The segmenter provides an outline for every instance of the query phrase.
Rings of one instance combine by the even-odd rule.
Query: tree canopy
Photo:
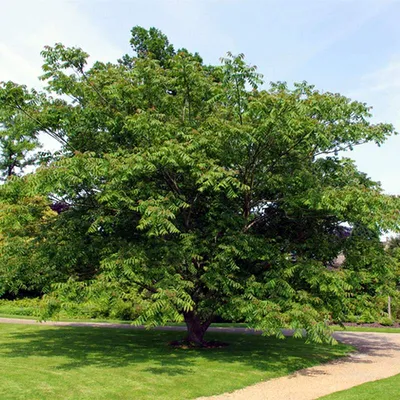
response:
[[[138,313],[137,323],[152,325],[184,320],[188,327],[188,340],[202,345],[205,331],[216,316],[243,321],[270,334],[279,334],[283,325],[307,330],[310,340],[328,340],[326,320],[341,320],[354,293],[374,277],[373,291],[389,290],[390,262],[365,262],[365,257],[380,259],[379,233],[399,228],[398,199],[382,193],[381,186],[359,171],[353,161],[337,154],[366,142],[381,144],[395,131],[391,125],[370,123],[370,107],[336,93],[322,92],[305,82],[289,87],[284,81],[265,85],[255,67],[247,65],[243,55],[228,54],[217,66],[205,64],[199,55],[184,49],[175,50],[160,30],[133,28],[131,42],[134,52],[113,63],[96,62],[88,68],[88,56],[82,49],[57,45],[43,49],[45,92],[37,93],[11,83],[2,83],[0,111],[4,121],[15,121],[14,139],[36,144],[38,134],[44,132],[60,141],[61,152],[40,159],[40,168],[21,177],[10,177],[0,189],[0,293],[28,290],[51,292],[66,305],[73,296],[133,301]],[[348,255],[341,269],[334,266],[333,260],[341,253]],[[8,131],[12,123],[3,122]]]

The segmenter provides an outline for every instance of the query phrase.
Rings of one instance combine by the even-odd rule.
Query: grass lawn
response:
[[[318,364],[344,355],[352,349],[348,346],[308,345],[302,341],[291,339],[281,340],[254,335],[226,334],[218,333],[209,335],[208,339],[215,339],[229,342],[230,346],[218,349],[193,350],[173,349],[167,343],[182,336],[181,332],[139,331],[119,329],[59,327],[32,325],[0,324],[0,399],[108,399],[187,399],[230,391],[264,380],[288,374],[296,370]]]
[[[388,327],[365,327],[359,326],[361,327],[355,326],[347,326],[343,328],[339,326],[335,326],[332,328],[336,331],[340,331],[359,332],[367,332],[388,333],[395,333],[399,334],[400,332],[400,328]]]
[[[75,322],[105,323],[109,323],[124,324],[128,325],[133,323],[133,321],[99,318],[68,318],[60,317],[59,319],[49,320],[50,321]],[[248,325],[245,323],[232,323],[212,323],[211,325],[212,327],[239,328],[248,328]],[[0,318],[24,319],[31,320],[37,320],[38,317],[34,316],[21,315],[1,313],[0,311]],[[185,326],[184,322],[180,323],[168,323],[168,326]]]
[[[400,395],[400,375],[397,375],[390,378],[367,383],[355,387],[348,390],[342,391],[320,398],[320,400],[370,400],[374,399],[381,400],[392,400],[399,399]]]

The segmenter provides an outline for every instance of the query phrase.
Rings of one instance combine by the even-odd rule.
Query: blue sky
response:
[[[114,60],[124,53],[129,52],[129,30],[136,25],[147,27],[154,26],[162,30],[176,47],[185,47],[202,55],[206,62],[215,63],[228,51],[245,54],[249,63],[257,65],[266,82],[280,80],[291,82],[307,80],[321,90],[341,93],[373,106],[373,122],[392,122],[400,132],[400,1],[394,0],[197,0],[126,0],[122,1],[80,0],[73,1],[53,0],[2,0],[2,23],[0,27],[0,80],[10,80],[38,87],[37,77],[40,73],[41,58],[39,54],[44,45],[62,42],[67,45],[78,45],[91,54],[93,60]],[[400,135],[390,139],[380,149],[373,145],[363,146],[345,155],[355,159],[359,168],[381,183],[386,192],[400,195],[399,159]]]

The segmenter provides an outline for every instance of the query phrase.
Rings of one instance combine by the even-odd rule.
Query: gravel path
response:
[[[400,334],[392,333],[336,332],[333,334],[337,340],[356,347],[358,351],[347,357],[322,365],[298,371],[291,375],[259,383],[234,392],[205,398],[200,398],[196,400],[313,400],[325,395],[359,385],[363,383],[389,377],[400,373]],[[77,322],[52,322],[41,323],[46,325],[59,326],[95,327],[133,329],[145,329],[144,327],[125,324]],[[215,328],[209,328],[209,331],[255,334],[259,334],[260,332],[244,328]],[[35,320],[0,318],[0,323],[38,324]],[[158,330],[177,331],[185,330],[184,326],[167,326],[157,328]],[[290,335],[290,331],[284,331],[285,335]]]
[[[389,377],[400,373],[400,334],[396,334],[352,332],[337,332],[333,335],[338,341],[355,346],[358,351],[347,357],[322,365],[298,371],[291,375],[270,380],[229,393],[207,398],[209,400],[313,400],[326,395],[353,387],[364,383]],[[197,399],[202,400],[207,399],[205,398]]]

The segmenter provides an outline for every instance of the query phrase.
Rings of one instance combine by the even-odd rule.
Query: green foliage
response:
[[[100,304],[104,301],[131,302],[138,309],[136,322],[153,325],[186,319],[193,340],[200,340],[215,315],[243,321],[278,336],[283,325],[308,330],[311,341],[330,340],[325,321],[344,320],[356,298],[362,304],[393,292],[391,264],[382,258],[383,250],[377,241],[380,231],[398,229],[399,199],[382,194],[380,186],[358,170],[350,159],[337,157],[336,153],[366,142],[382,143],[394,131],[391,125],[369,123],[370,109],[364,104],[334,93],[322,93],[303,81],[291,88],[281,81],[265,89],[255,67],[246,65],[243,55],[227,55],[219,66],[205,66],[200,57],[185,50],[175,51],[161,31],[137,27],[132,30],[132,45],[137,54],[114,63],[96,63],[88,70],[85,51],[57,44],[42,51],[47,94],[37,95],[37,118],[42,129],[64,144],[60,155],[44,159],[38,171],[20,179],[13,179],[0,189],[1,206],[4,210],[1,232],[8,247],[14,239],[27,256],[13,260],[0,257],[1,272],[11,282],[21,283],[6,286],[3,291],[18,291],[18,287],[29,286],[32,279],[22,280],[25,270],[40,278],[46,291],[50,282],[54,283],[49,299],[56,296],[63,307],[81,297]],[[19,230],[6,231],[16,218],[13,206],[26,217]],[[342,252],[347,256],[344,268],[335,268],[332,261]],[[48,216],[49,208],[61,205],[62,209]],[[40,207],[32,208],[33,199],[40,199]],[[343,227],[344,222],[352,228],[352,232]]]
[[[365,310],[358,320],[359,323],[373,323],[377,321],[378,319],[376,315],[372,315],[374,314],[368,309],[366,310]]]
[[[173,46],[169,42],[168,38],[159,30],[155,28],[151,28],[147,30],[142,27],[136,26],[131,31],[132,36],[130,42],[132,48],[139,58],[153,58],[157,60],[162,64],[167,60],[173,57],[175,53]]]
[[[379,322],[380,324],[386,326],[393,326],[394,322],[391,318],[385,317],[384,317],[379,320]]]
[[[378,232],[367,228],[363,225],[355,225],[351,235],[347,241],[343,250],[346,259],[343,265],[343,269],[348,269],[348,278],[352,288],[351,296],[343,300],[348,306],[343,321],[348,322],[370,323],[377,322],[382,318],[387,317],[388,309],[388,297],[390,296],[394,312],[398,303],[399,294],[397,289],[398,275],[398,268],[395,263],[391,254],[380,241]]]
[[[6,300],[0,300],[0,314],[4,315],[17,316],[29,316],[33,317],[35,316],[39,316],[40,312],[40,299],[36,298],[23,298],[25,299],[12,300],[14,301]]]
[[[46,264],[47,258],[50,254],[40,245],[47,240],[42,236],[42,232],[55,217],[55,213],[47,206],[47,201],[39,196],[25,196],[24,181],[14,178],[8,181],[11,185],[2,185],[3,200],[0,204],[0,211],[2,218],[0,218],[0,243],[1,247],[0,258],[0,295],[5,293],[16,294],[21,291],[30,292],[28,291],[43,290],[52,280],[60,277],[58,267],[51,264]]]
[[[53,297],[45,297],[45,299],[35,298],[26,298],[14,300],[0,300],[0,314],[11,316],[24,316],[43,319],[53,318],[56,313],[59,319],[101,319],[131,321],[139,317],[138,305],[130,301],[125,301],[121,299],[108,299],[103,295],[102,301],[95,302],[86,298],[83,302],[61,302]]]
[[[391,302],[391,311],[392,315],[395,320],[400,320],[400,239],[398,236],[393,238],[386,244],[386,252],[389,258],[392,272],[392,284],[395,290],[393,290],[389,293]]]
[[[127,320],[131,321],[138,318],[142,312],[140,296],[134,293],[123,292],[116,284],[109,283],[99,278],[93,282],[77,281],[73,279],[61,284],[54,284],[53,291],[43,297],[41,303],[40,318],[46,320],[56,315],[61,318],[79,318],[88,319],[93,318]]]
[[[40,126],[34,115],[37,111],[37,95],[36,91],[28,92],[25,86],[21,86],[10,82],[0,82],[0,175],[4,180],[12,176],[23,172],[24,168],[34,165],[36,161],[33,151],[40,147],[39,142],[37,137]]]

